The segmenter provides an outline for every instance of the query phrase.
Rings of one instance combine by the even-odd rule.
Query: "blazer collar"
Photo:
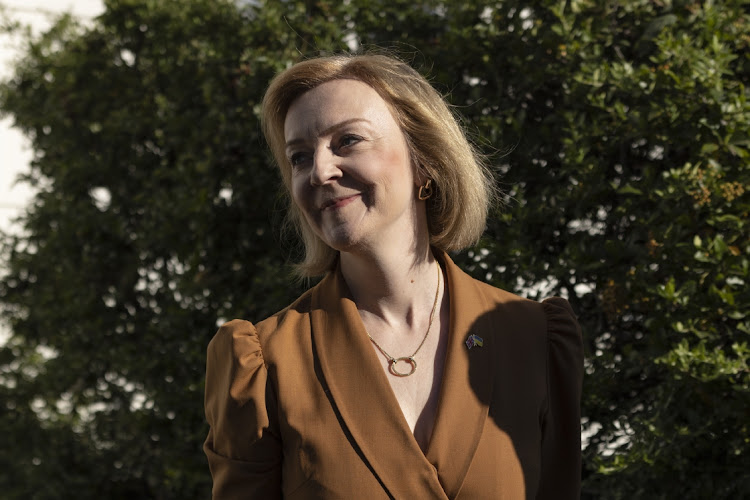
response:
[[[348,288],[339,269],[329,274],[312,292],[311,322],[314,350],[319,363],[319,377],[330,394],[332,403],[352,442],[391,495],[396,498],[424,498],[428,492],[431,498],[454,498],[458,493],[478,444],[487,414],[492,385],[490,348],[468,350],[464,342],[468,335],[479,331],[474,323],[480,312],[486,310],[476,282],[457,267],[445,253],[437,256],[445,265],[450,302],[450,319],[449,342],[434,430],[426,455],[420,449],[409,428],[370,342]],[[469,379],[469,362],[473,363],[472,371],[485,375],[485,386],[472,388]],[[404,471],[408,471],[409,480],[404,480]]]

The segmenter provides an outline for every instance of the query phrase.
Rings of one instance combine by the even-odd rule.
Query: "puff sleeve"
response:
[[[210,428],[204,447],[213,480],[213,499],[219,500],[256,498],[271,499],[281,498],[281,466],[282,452],[278,429],[275,397],[268,379],[268,372],[263,359],[260,343],[254,326],[246,321],[235,320],[222,326],[208,346],[207,357],[205,395],[205,413]]]
[[[540,483],[537,499],[553,499],[560,500],[580,498],[581,464],[580,410],[581,389],[583,374],[583,348],[580,328],[570,305],[565,299],[555,297],[543,301],[543,307],[547,321],[547,404],[542,423],[542,450]]]

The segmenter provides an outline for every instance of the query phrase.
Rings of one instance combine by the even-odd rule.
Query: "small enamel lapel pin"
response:
[[[468,349],[471,349],[476,346],[477,347],[482,347],[483,345],[483,339],[477,335],[476,334],[472,334],[467,338],[465,343],[466,343]]]

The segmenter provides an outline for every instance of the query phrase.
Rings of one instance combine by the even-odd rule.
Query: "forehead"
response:
[[[372,87],[358,80],[340,79],[324,83],[306,92],[292,102],[286,115],[284,125],[284,135],[287,140],[302,136],[317,135],[322,131],[344,121],[358,119],[368,121],[374,126],[386,126],[397,125],[389,106]]]

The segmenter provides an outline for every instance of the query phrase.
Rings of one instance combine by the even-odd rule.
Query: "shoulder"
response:
[[[570,344],[570,347],[577,347],[582,345],[581,330],[573,310],[570,304],[566,299],[559,297],[550,297],[541,303],[547,323],[548,338],[551,342],[559,344]]]
[[[208,346],[208,363],[218,357],[226,359],[227,354],[238,360],[243,359],[247,361],[248,357],[254,357],[261,358],[260,354],[261,350],[255,326],[250,321],[240,320],[233,320],[222,325],[211,340]]]
[[[287,331],[299,331],[300,324],[309,323],[309,316],[311,309],[311,296],[317,286],[306,291],[292,303],[286,307],[265,319],[257,323],[256,327],[260,339],[263,344],[270,342],[274,337]]]
[[[550,367],[558,366],[558,375],[566,374],[576,380],[579,386],[582,378],[584,353],[581,329],[572,308],[567,300],[559,297],[551,297],[542,302],[547,324],[548,363]]]
[[[525,322],[534,319],[541,324],[544,312],[540,303],[534,301],[476,279],[469,275],[450,261],[449,272],[451,276],[450,294],[459,302],[466,306],[471,308],[479,314],[500,315],[514,323],[518,321]]]
[[[247,362],[253,359],[263,364],[264,352],[268,350],[268,345],[274,342],[276,337],[285,333],[300,332],[302,325],[309,324],[310,298],[313,288],[304,293],[290,305],[268,317],[256,323],[242,319],[235,319],[223,324],[219,329],[209,344],[208,349],[209,357],[216,355],[224,357],[228,355],[237,361]]]
[[[457,300],[474,311],[478,315],[488,318],[493,325],[502,325],[505,331],[521,334],[525,337],[533,337],[547,341],[580,343],[580,329],[574,313],[568,301],[559,297],[552,297],[540,302],[534,301],[475,279],[464,272],[450,260],[445,260],[453,279],[451,294],[455,295]]]

